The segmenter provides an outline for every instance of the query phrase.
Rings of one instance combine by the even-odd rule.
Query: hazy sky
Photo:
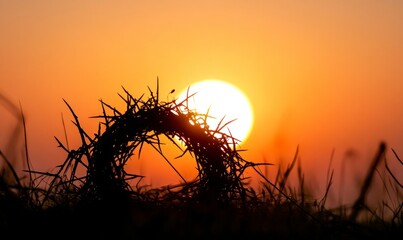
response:
[[[21,154],[21,128],[12,108],[4,99],[11,101],[18,109],[21,104],[26,120],[30,158],[37,169],[49,169],[64,160],[66,154],[57,146],[54,136],[64,140],[62,120],[63,114],[71,147],[77,147],[79,143],[76,132],[71,122],[72,118],[63,100],[68,101],[89,133],[97,131],[97,121],[88,117],[101,114],[99,98],[118,107],[124,107],[118,96],[124,85],[135,97],[148,92],[147,86],[155,90],[157,76],[160,81],[160,95],[167,98],[171,89],[183,90],[196,81],[207,79],[218,79],[227,81],[242,89],[252,102],[255,114],[254,128],[243,148],[247,149],[244,155],[249,161],[290,162],[298,145],[304,172],[320,182],[325,181],[326,169],[334,149],[333,165],[337,170],[347,153],[352,160],[348,168],[356,173],[350,178],[357,181],[365,172],[366,166],[376,152],[378,144],[383,141],[403,156],[403,20],[403,0],[361,1],[184,1],[0,1],[0,113],[1,149],[17,159]],[[396,161],[389,151],[388,156],[392,167]]]

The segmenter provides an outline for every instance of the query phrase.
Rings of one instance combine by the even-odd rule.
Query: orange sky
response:
[[[29,153],[35,168],[39,170],[48,169],[64,160],[65,154],[57,145],[54,136],[64,139],[61,117],[63,113],[72,147],[78,144],[75,130],[70,122],[72,118],[62,99],[66,99],[72,106],[88,133],[96,132],[97,122],[89,117],[101,113],[99,98],[116,106],[124,106],[116,93],[122,93],[122,85],[135,96],[148,92],[147,86],[155,90],[157,75],[160,80],[160,96],[167,96],[171,89],[183,90],[194,82],[206,79],[219,79],[227,81],[242,89],[252,102],[256,116],[253,131],[244,146],[246,159],[259,162],[265,160],[274,163],[291,161],[298,144],[304,172],[311,177],[311,186],[324,190],[317,182],[325,182],[326,171],[333,148],[335,152],[333,163],[337,177],[340,173],[339,168],[346,152],[355,153],[349,169],[355,174],[350,177],[353,182],[365,173],[365,166],[372,158],[381,139],[403,156],[403,67],[403,20],[403,2],[398,0],[370,1],[118,1],[0,1],[0,94],[18,106],[21,103],[27,122]],[[21,156],[20,141],[13,133],[17,121],[9,107],[3,102],[0,106],[2,135],[0,149],[17,158]],[[392,154],[388,153],[391,166],[396,162]],[[165,166],[160,164],[162,174]]]

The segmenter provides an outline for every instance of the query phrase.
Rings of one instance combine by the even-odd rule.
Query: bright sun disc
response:
[[[189,110],[202,114],[208,114],[209,117],[206,121],[210,129],[216,130],[218,125],[223,126],[223,124],[228,123],[229,124],[219,131],[226,134],[230,134],[241,143],[245,141],[250,133],[253,123],[253,113],[251,105],[248,99],[243,92],[236,87],[223,81],[217,80],[206,80],[190,85],[189,88],[181,92],[176,102],[180,102],[184,100],[189,96],[188,105]]]

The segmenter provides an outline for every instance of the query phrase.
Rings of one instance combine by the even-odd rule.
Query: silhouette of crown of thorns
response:
[[[123,87],[125,96],[119,95],[126,103],[126,109],[123,113],[110,105],[100,100],[103,111],[102,115],[92,117],[102,119],[99,125],[98,132],[92,139],[82,128],[71,106],[64,99],[74,118],[74,123],[78,130],[82,143],[78,149],[70,150],[56,138],[58,143],[68,154],[67,158],[58,170],[50,184],[48,192],[53,194],[65,193],[66,189],[73,190],[80,194],[80,199],[117,199],[128,196],[132,198],[157,200],[176,199],[193,199],[197,201],[215,201],[225,203],[246,199],[250,193],[249,189],[245,187],[243,175],[247,167],[257,165],[242,158],[237,148],[238,140],[228,134],[220,131],[231,122],[223,123],[221,121],[217,129],[209,129],[206,121],[209,114],[193,112],[188,107],[189,94],[181,103],[175,100],[164,102],[159,100],[159,89],[158,84],[156,94],[149,88],[150,96],[147,100],[143,100],[144,94],[139,98],[135,98]],[[168,186],[143,192],[128,183],[129,180],[137,179],[141,180],[142,176],[126,172],[125,166],[137,148],[139,156],[144,144],[149,144],[165,159],[181,178],[184,183],[174,186]],[[165,135],[171,143],[182,150],[181,158],[188,151],[195,160],[198,173],[196,178],[191,181],[186,181],[165,156],[161,147],[161,135]],[[84,167],[87,175],[80,177],[76,172],[78,167]],[[183,143],[184,148],[178,145],[175,136]]]

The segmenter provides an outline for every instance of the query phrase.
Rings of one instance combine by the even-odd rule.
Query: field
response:
[[[124,89],[124,95],[120,95],[126,106],[125,112],[121,112],[105,102],[101,102],[103,113],[96,117],[100,119],[99,131],[93,136],[85,132],[73,110],[67,102],[82,142],[81,147],[71,150],[58,139],[59,146],[66,151],[66,158],[63,164],[56,167],[54,172],[39,172],[32,169],[27,155],[25,179],[15,171],[8,157],[0,151],[0,235],[16,238],[25,237],[37,237],[41,239],[75,239],[79,238],[94,239],[154,239],[159,238],[202,239],[208,238],[247,239],[403,239],[402,185],[386,164],[379,164],[385,160],[386,145],[381,143],[359,191],[359,196],[352,206],[329,209],[325,207],[327,196],[333,181],[333,172],[328,170],[327,191],[321,199],[310,199],[304,191],[304,177],[295,159],[283,170],[278,172],[274,181],[260,171],[258,167],[271,164],[250,162],[242,157],[236,146],[238,140],[219,131],[228,123],[223,123],[221,128],[212,130],[207,127],[205,114],[195,113],[186,108],[186,102],[160,102],[158,88],[155,94],[151,89],[149,99],[136,98]],[[196,179],[174,186],[156,188],[140,185],[143,176],[127,172],[125,166],[133,154],[140,154],[144,144],[151,145],[160,155],[165,156],[161,149],[161,136],[167,137],[172,145],[182,148],[173,139],[178,138],[186,144],[182,154],[191,153],[195,160],[198,172]],[[375,175],[381,166],[387,169],[383,179],[385,191],[394,197],[394,206],[384,201],[382,209],[370,209],[366,203],[366,198]],[[246,170],[253,170],[262,177],[263,188],[258,190],[246,185],[244,174]],[[300,187],[298,191],[288,186],[288,179],[292,171],[296,171],[300,177]],[[394,161],[403,164],[396,152]]]

